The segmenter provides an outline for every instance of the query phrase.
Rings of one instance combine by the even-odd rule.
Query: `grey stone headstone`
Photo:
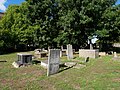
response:
[[[67,47],[67,59],[73,59],[73,52],[72,45],[68,44]]]
[[[62,50],[60,50],[60,57],[62,57]]]
[[[94,45],[90,44],[90,50],[93,50],[93,46]]]
[[[48,65],[47,72],[47,76],[54,74],[56,74],[59,70],[60,56],[60,50],[58,49],[51,49],[49,50],[48,61]]]
[[[114,53],[114,57],[117,57],[117,53],[115,51]]]
[[[61,46],[61,50],[63,50],[63,46]]]

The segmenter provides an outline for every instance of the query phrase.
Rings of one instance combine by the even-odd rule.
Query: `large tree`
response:
[[[38,28],[36,28],[35,34],[36,32],[36,37],[35,41],[42,47],[45,46],[43,47],[48,46],[56,46],[57,44],[54,39],[58,36],[59,30],[58,26],[57,28],[58,14],[58,10],[56,2],[53,0],[26,0],[28,3],[29,4],[28,9],[27,19],[30,21],[32,27],[36,26],[34,27],[38,26]]]
[[[15,11],[18,7],[17,5],[12,5],[14,6],[9,6],[9,7],[5,14],[0,21],[0,36],[1,48],[4,50],[6,50],[10,48],[14,48],[14,46],[16,42],[15,34],[13,33],[12,29],[11,29],[13,24],[14,24],[15,19],[14,16],[16,13],[14,13]]]
[[[69,43],[77,45],[85,45],[83,44],[87,43],[87,39],[89,39],[89,37],[93,37],[96,33],[94,32],[99,29],[98,25],[100,22],[104,12],[105,12],[107,8],[112,7],[115,3],[116,0],[58,0],[59,10],[59,23],[58,23],[60,27],[61,31],[60,33],[57,41],[62,44],[67,44]]]
[[[96,32],[96,33],[98,37],[101,42],[105,42],[108,43],[106,42],[110,43],[108,42],[113,43],[119,41],[120,31],[120,15],[119,17],[120,11],[120,5],[117,5],[106,9],[101,18],[101,20],[98,26],[99,26],[99,28]]]
[[[72,44],[76,46],[81,46],[79,47],[84,48],[87,44],[87,40],[92,38],[95,34],[99,39],[100,40],[104,40],[102,39],[109,40],[107,39],[114,41],[118,39],[119,33],[119,23],[120,19],[119,14],[119,6],[115,6],[114,3],[115,5],[116,0],[26,0],[26,2],[22,3],[20,6],[16,5],[10,6],[7,10],[4,16],[1,21],[0,31],[1,33],[0,42],[0,46],[4,46],[11,47],[17,46],[20,44],[29,45],[33,44],[34,45],[32,46],[37,45],[41,47],[52,46],[56,47],[58,45],[68,44]],[[113,32],[114,33],[116,37],[113,36]]]

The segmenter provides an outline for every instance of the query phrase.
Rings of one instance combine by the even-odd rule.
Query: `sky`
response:
[[[25,1],[26,0],[0,0],[0,12],[5,12],[8,6],[12,4],[18,4],[18,5]],[[119,0],[115,3],[117,4],[120,4],[120,0]]]
[[[26,0],[0,0],[0,12],[5,12],[8,6],[12,4],[18,4],[18,5],[25,1]]]

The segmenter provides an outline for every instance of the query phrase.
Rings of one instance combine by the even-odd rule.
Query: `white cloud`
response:
[[[5,11],[6,9],[5,5],[4,5],[6,1],[7,3],[7,0],[0,0],[0,10]]]

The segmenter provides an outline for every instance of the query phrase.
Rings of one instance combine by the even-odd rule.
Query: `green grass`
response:
[[[0,90],[120,90],[120,62],[118,61],[114,61],[112,60],[112,56],[108,56],[100,57],[96,59],[90,59],[90,61],[86,63],[82,63],[86,65],[86,66],[87,67],[83,68],[78,69],[72,68],[59,72],[58,74],[52,75],[49,77],[46,76],[46,69],[43,68],[39,65],[41,64],[26,66],[28,67],[14,68],[11,63],[18,59],[16,53],[11,53],[13,54],[0,55],[0,61],[2,61],[6,60],[8,62],[0,62]],[[79,58],[77,54],[73,60],[67,60],[66,57],[62,57],[61,60],[62,63],[70,61],[79,63],[85,59],[83,58]]]

